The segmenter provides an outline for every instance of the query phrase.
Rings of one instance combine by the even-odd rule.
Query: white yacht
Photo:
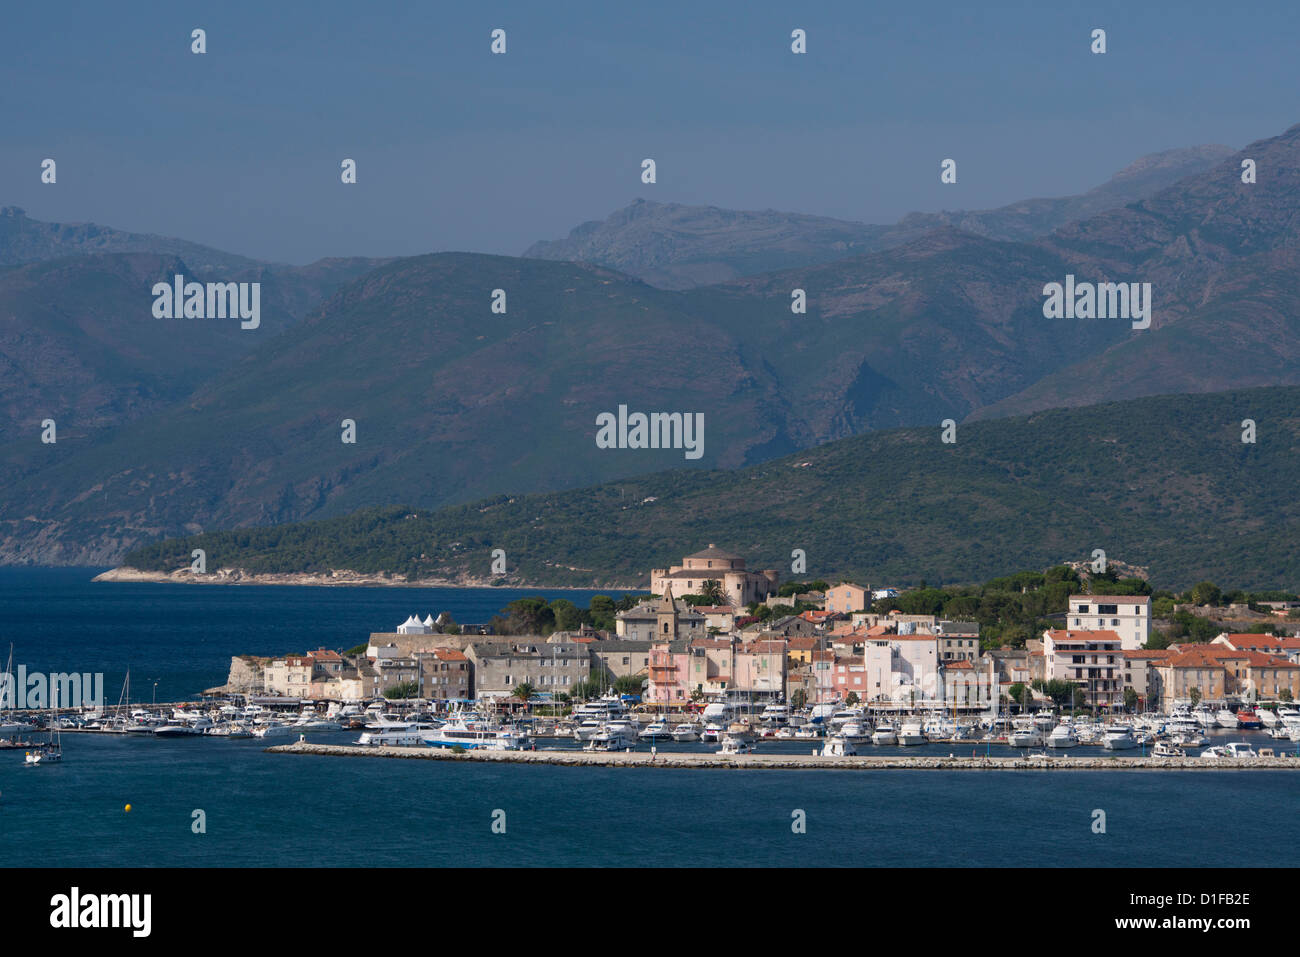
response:
[[[830,715],[826,722],[831,729],[838,729],[847,722],[853,720],[861,720],[863,716],[861,709],[853,708],[849,708],[836,711]]]
[[[1202,733],[1199,728],[1189,731],[1184,731],[1174,734],[1170,738],[1170,743],[1182,748],[1197,747],[1203,747],[1209,744],[1209,739]]]
[[[1227,729],[1234,730],[1238,728],[1240,722],[1236,713],[1226,708],[1221,708],[1215,714],[1215,720],[1217,725],[1222,728]]]
[[[589,741],[604,729],[605,719],[596,717],[588,717],[581,720],[574,729],[573,734],[576,741],[580,743],[585,743]]]
[[[858,753],[855,746],[842,735],[832,735],[826,742],[821,752],[822,756],[853,756]]]
[[[1041,732],[1047,733],[1053,730],[1058,724],[1057,718],[1050,712],[1046,711],[1042,711],[1034,715],[1033,720],[1033,726]]]
[[[275,738],[292,736],[301,732],[302,730],[291,725],[282,723],[269,723],[255,726],[251,732],[252,736],[259,738]],[[387,729],[391,732],[410,729],[403,727]],[[373,734],[382,734],[378,731],[372,731]],[[359,741],[358,743],[368,743]]]
[[[1256,713],[1263,726],[1269,728],[1277,727],[1282,723],[1277,711],[1265,708],[1259,708]]]
[[[589,738],[584,749],[588,750],[621,751],[636,746],[636,735],[617,722],[609,722],[604,727]]]
[[[1255,751],[1249,744],[1241,742],[1235,742],[1205,749],[1199,757],[1210,759],[1222,758],[1253,758],[1257,756]]]
[[[1201,727],[1208,730],[1218,727],[1215,712],[1207,706],[1198,706],[1193,713],[1195,719]]]
[[[638,739],[653,742],[666,739],[671,739],[672,735],[672,728],[666,720],[662,719],[653,722],[639,732]]]
[[[886,723],[878,724],[871,736],[871,740],[874,745],[883,746],[898,744],[897,734],[891,724]]]
[[[1131,727],[1124,725],[1111,725],[1106,728],[1102,740],[1102,747],[1111,750],[1122,750],[1131,749],[1138,746],[1138,740],[1134,735]]]
[[[1055,727],[1046,738],[1044,742],[1047,748],[1062,749],[1077,747],[1080,743],[1079,739],[1071,725],[1063,722]]]
[[[700,736],[700,740],[705,743],[715,743],[719,741],[724,732],[724,727],[720,723],[714,722],[708,722],[705,726]]]
[[[764,709],[760,716],[759,720],[766,725],[781,726],[788,724],[790,718],[788,706],[781,704],[769,704]]]
[[[841,725],[837,733],[853,746],[867,743],[871,740],[871,733],[862,721],[858,719],[850,719]]]
[[[720,754],[737,754],[748,753],[752,751],[751,744],[739,736],[728,733],[723,738],[721,747],[717,753]]]
[[[926,744],[927,740],[923,732],[921,722],[913,720],[903,722],[897,734],[897,744],[901,746],[913,746]]]
[[[1012,730],[1008,735],[1007,743],[1011,748],[1025,748],[1042,746],[1044,742],[1041,732],[1033,728]]]
[[[385,730],[377,730],[365,731],[358,737],[357,744],[365,746],[383,746],[412,747],[421,745],[421,732],[409,729]]]
[[[677,725],[672,731],[672,737],[674,741],[681,742],[693,742],[698,740],[700,736],[700,731],[697,725],[689,723],[683,723]]]
[[[1186,757],[1186,753],[1184,749],[1173,743],[1161,741],[1155,745],[1152,752],[1154,757],[1175,757],[1179,758]]]

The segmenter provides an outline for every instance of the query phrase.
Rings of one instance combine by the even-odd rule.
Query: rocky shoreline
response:
[[[168,572],[148,571],[122,566],[113,568],[94,577],[95,582],[171,583],[205,585],[280,585],[376,587],[448,588],[541,589],[560,591],[587,591],[597,587],[622,591],[642,589],[644,585],[609,584],[581,588],[569,585],[560,586],[534,582],[509,580],[502,584],[493,584],[496,579],[465,575],[454,578],[434,578],[410,580],[341,569],[317,573],[250,573],[240,569],[225,568],[205,574],[197,574],[187,569]]]

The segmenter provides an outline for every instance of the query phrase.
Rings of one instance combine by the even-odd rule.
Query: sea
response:
[[[30,769],[20,751],[0,750],[0,865],[12,867],[445,866],[779,866],[1292,867],[1300,834],[1296,771],[884,771],[594,768],[268,754],[258,740],[174,739],[65,733],[62,763]],[[563,596],[583,605],[594,591],[195,585],[91,582],[98,569],[2,569],[0,573],[0,654],[33,671],[105,672],[108,704],[115,704],[128,667],[132,702],[182,700],[224,681],[232,654],[283,654],[362,644],[371,631],[390,630],[410,615],[449,612],[460,622],[484,622],[508,601],[526,595]],[[762,742],[758,750],[807,752],[809,742]],[[356,731],[311,735],[323,743],[350,743]],[[951,753],[956,746],[930,745],[908,753]],[[1222,740],[1250,739],[1235,731]]]

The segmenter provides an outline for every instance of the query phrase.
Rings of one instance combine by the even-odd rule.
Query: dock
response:
[[[880,756],[825,757],[812,754],[761,754],[671,753],[583,751],[468,751],[461,753],[436,748],[327,745],[301,741],[265,748],[266,753],[342,757],[552,765],[572,767],[595,767],[705,769],[960,770],[1180,770],[1281,769],[1300,770],[1300,759],[1286,756],[1207,760],[1199,758],[1028,756],[1004,757],[972,756]]]

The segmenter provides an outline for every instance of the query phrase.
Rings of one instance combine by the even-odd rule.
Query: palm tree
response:
[[[526,704],[535,695],[535,688],[529,682],[525,681],[520,683],[513,689],[512,696],[518,698],[522,702]]]
[[[703,597],[707,599],[711,605],[716,605],[722,600],[723,596],[721,583],[717,580],[707,580],[703,582],[700,593]]]

